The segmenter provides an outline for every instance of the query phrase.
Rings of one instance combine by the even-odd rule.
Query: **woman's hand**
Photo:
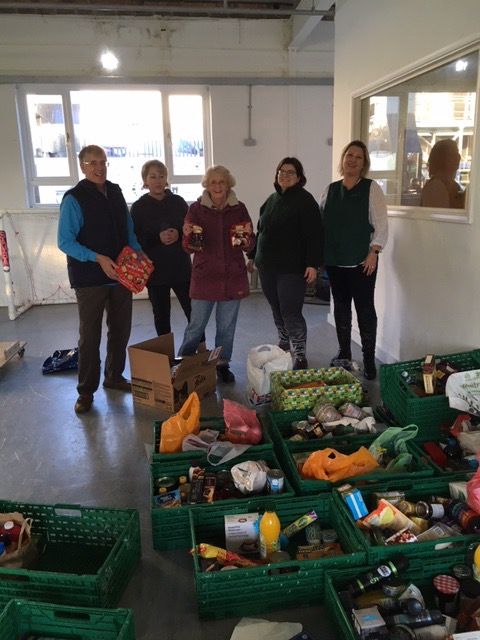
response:
[[[184,235],[186,235],[186,236],[192,233],[193,229],[193,225],[191,223],[185,222],[182,229]]]
[[[246,268],[249,273],[253,273],[254,271],[254,261],[253,259],[249,259],[246,263]]]
[[[368,276],[372,275],[377,268],[378,254],[374,252],[369,252],[364,262],[362,263],[363,267],[363,272]]]
[[[305,274],[304,272],[304,277],[306,280],[307,284],[312,284],[316,281],[317,275],[317,269],[313,267],[306,267]]]

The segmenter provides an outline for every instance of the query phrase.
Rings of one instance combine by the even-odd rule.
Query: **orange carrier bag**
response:
[[[159,450],[160,453],[172,453],[181,452],[183,439],[188,435],[193,433],[197,434],[199,432],[200,418],[200,400],[196,392],[192,392],[177,413],[172,416],[162,423]]]
[[[324,449],[313,452],[307,459],[302,468],[301,475],[307,479],[315,479],[336,482],[346,478],[367,473],[380,466],[369,450],[361,446],[359,450],[349,455],[343,454],[331,448]]]

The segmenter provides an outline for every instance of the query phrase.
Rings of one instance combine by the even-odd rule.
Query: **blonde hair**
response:
[[[145,182],[147,176],[151,168],[155,168],[164,173],[168,178],[168,170],[164,163],[158,160],[154,159],[144,163],[141,170],[141,176],[144,183],[143,187],[146,187]]]
[[[346,154],[350,148],[354,146],[359,148],[362,150],[364,157],[364,164],[360,173],[360,175],[363,179],[366,176],[370,168],[370,157],[368,149],[364,142],[360,140],[353,140],[346,145],[342,151],[339,165],[338,170],[340,175],[344,175],[343,166],[343,161]]]
[[[211,179],[213,174],[219,174],[226,180],[227,186],[229,190],[235,186],[236,182],[234,177],[227,168],[221,165],[215,165],[209,168],[208,168],[202,180],[202,186],[206,189],[208,189],[208,185]]]

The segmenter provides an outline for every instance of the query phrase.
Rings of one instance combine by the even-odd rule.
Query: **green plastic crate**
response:
[[[266,495],[254,495],[243,498],[222,500],[209,504],[203,503],[195,505],[183,505],[179,507],[165,508],[155,506],[154,499],[154,484],[156,479],[163,476],[173,476],[188,475],[191,460],[173,460],[169,462],[151,464],[151,512],[153,547],[157,550],[187,549],[191,543],[189,516],[189,511],[193,509],[208,510],[221,513],[230,506],[243,504],[250,505],[253,509],[256,504],[264,502]],[[240,462],[248,460],[264,460],[270,468],[282,469],[273,449],[262,451],[255,451],[253,447],[240,456],[216,467],[207,464],[205,459],[195,459],[191,462],[207,469],[216,470],[230,468]],[[296,494],[285,476],[284,491],[278,497],[279,501],[289,500]]]
[[[419,359],[386,365],[380,365],[380,389],[383,402],[401,425],[416,424],[423,433],[423,439],[435,438],[439,427],[445,423],[452,423],[460,412],[449,407],[448,398],[444,395],[437,395],[420,397],[415,394],[401,376],[402,371],[414,372],[420,370],[423,359]],[[480,369],[480,348],[468,352],[437,356],[437,360],[445,359],[461,371]]]
[[[139,517],[137,510],[84,507],[77,505],[55,505],[33,504],[0,500],[0,513],[17,512],[33,519],[32,536],[38,540],[39,557],[33,568],[9,569],[0,567],[0,605],[5,605],[10,599],[17,598],[88,607],[112,607],[116,606],[138,562],[141,552]]]
[[[311,409],[319,399],[325,399],[337,406],[347,401],[361,405],[363,398],[363,391],[360,381],[344,368],[331,368],[325,368],[283,371],[276,371],[271,373],[272,410],[277,411],[283,411],[297,409]],[[292,388],[296,385],[316,381],[324,381],[326,386],[296,389]]]
[[[412,583],[420,588],[426,600],[427,607],[434,608],[433,604],[432,581],[435,576],[441,574],[450,574],[453,566],[457,564],[464,564],[466,560],[465,551],[448,557],[434,555],[430,557],[410,559],[410,563],[408,569],[402,572],[401,577],[406,579],[407,584]],[[350,617],[340,603],[337,591],[346,588],[349,583],[357,577],[359,571],[351,568],[327,571],[325,583],[325,602],[331,620],[339,632],[338,638],[345,640],[358,640],[359,637],[354,630]],[[371,563],[362,568],[363,572],[375,567],[375,563]]]
[[[154,450],[152,454],[152,462],[163,462],[169,459],[183,459],[188,461],[204,457],[203,451],[194,451],[180,452],[168,454],[164,453],[159,453],[159,449],[162,421],[155,421],[153,431]],[[200,428],[216,430],[223,434],[225,431],[225,425],[222,417],[205,417],[200,419]],[[263,428],[262,420],[261,422],[263,435],[261,443],[253,445],[257,451],[263,451],[271,450],[273,446],[272,440],[267,430]]]
[[[375,483],[406,478],[413,478],[417,479],[434,476],[434,468],[426,462],[420,451],[410,442],[406,443],[407,448],[414,458],[410,470],[389,472],[382,470],[374,470],[368,473],[344,479],[335,483],[324,480],[302,478],[297,468],[293,455],[305,452],[311,453],[314,451],[331,447],[344,454],[351,454],[363,446],[368,448],[375,439],[375,435],[370,436],[356,436],[355,440],[351,442],[332,443],[331,441],[324,441],[305,443],[304,447],[299,447],[293,452],[283,443],[278,451],[280,462],[295,491],[300,495],[307,495],[319,492],[331,491],[333,487],[348,483],[358,485],[366,482]]]
[[[466,534],[441,539],[436,541],[429,541],[383,546],[373,544],[367,536],[362,536],[367,553],[367,560],[371,563],[379,562],[395,553],[400,553],[409,557],[427,558],[434,554],[442,557],[454,555],[464,551],[472,543],[479,540],[478,535]],[[406,499],[411,501],[428,500],[429,496],[434,495],[449,497],[449,482],[461,480],[458,474],[443,478],[426,478],[418,480],[398,480],[382,483],[375,486],[359,487],[366,505],[370,510],[374,508],[371,498],[373,493],[380,491],[405,491]],[[339,508],[346,510],[348,520],[358,528],[346,504],[339,494],[335,491],[335,498],[341,503]],[[436,545],[446,542],[452,543],[452,547],[445,549],[435,549]]]
[[[132,610],[122,609],[101,609],[77,607],[73,607],[21,600],[11,600],[0,615],[0,640],[17,640],[21,638],[71,638],[75,640],[135,640],[135,634]]]
[[[423,448],[423,445],[427,440],[423,442],[415,442],[414,444],[422,457],[434,470],[434,475],[440,478],[442,478],[446,476],[458,479],[470,478],[475,472],[473,468],[467,469],[453,470],[447,470],[436,464]],[[445,432],[441,432],[437,438],[429,438],[428,441],[431,441],[438,443],[444,438]]]
[[[278,451],[283,445],[291,452],[317,449],[320,442],[329,443],[333,448],[339,443],[359,443],[370,442],[373,434],[349,434],[324,438],[312,438],[311,440],[291,441],[288,438],[294,434],[291,425],[292,422],[306,419],[308,414],[307,410],[291,410],[293,411],[274,412],[270,412],[262,418],[264,423],[270,432],[271,438]]]
[[[263,505],[258,505],[257,511],[262,514],[267,504],[277,512],[283,528],[309,511],[314,510],[323,526],[336,529],[345,555],[301,561],[291,560],[286,562],[241,568],[229,571],[202,572],[198,554],[194,552],[193,557],[198,610],[200,618],[221,618],[256,614],[287,607],[309,606],[321,603],[324,595],[324,579],[326,570],[338,567],[361,567],[366,561],[365,551],[358,533],[335,503],[332,495],[326,494],[273,502],[268,497]],[[225,548],[224,515],[251,512],[240,504],[223,512],[191,510],[190,517],[192,549],[202,542],[208,542]]]

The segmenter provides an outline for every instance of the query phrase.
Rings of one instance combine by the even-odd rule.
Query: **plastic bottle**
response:
[[[280,547],[279,542],[281,527],[280,520],[275,512],[266,510],[260,520],[259,530],[260,534],[260,554],[262,559],[269,560],[271,556],[274,552],[278,551]]]

